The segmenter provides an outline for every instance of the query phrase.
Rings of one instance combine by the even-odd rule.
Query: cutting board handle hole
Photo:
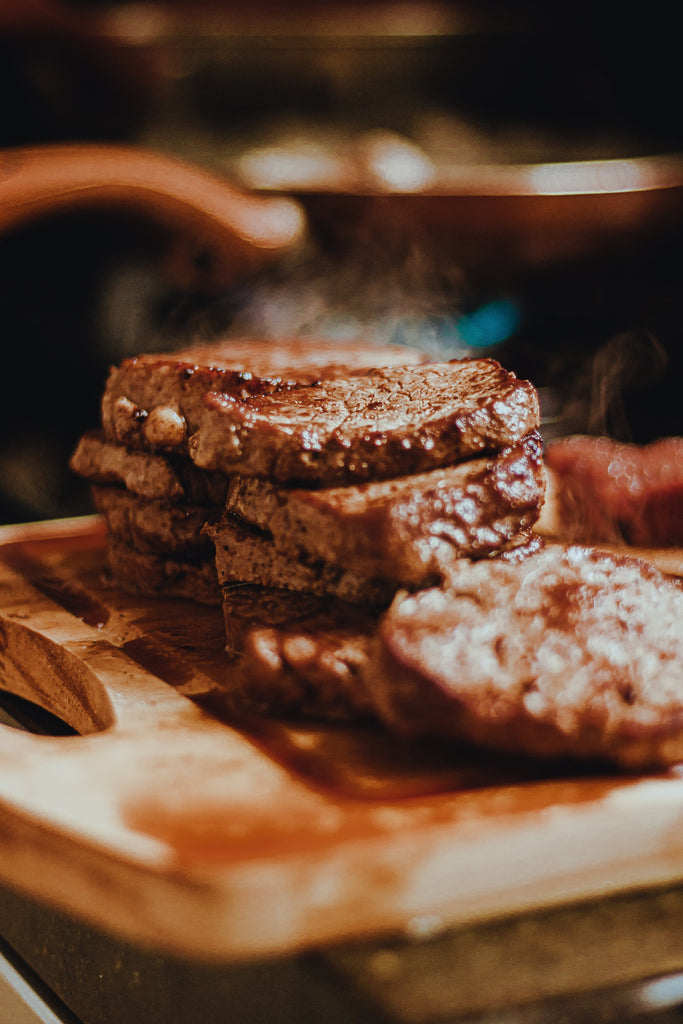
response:
[[[8,725],[37,735],[54,736],[72,736],[76,734],[74,729],[60,718],[28,699],[17,696],[6,691],[0,690],[0,723]]]
[[[115,723],[116,717],[111,701],[99,677],[79,654],[13,617],[0,615],[0,691],[35,706],[38,715],[43,711],[52,716],[54,727],[58,721],[79,735],[103,731]]]

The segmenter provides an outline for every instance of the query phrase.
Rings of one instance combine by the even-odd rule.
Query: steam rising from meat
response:
[[[408,238],[397,224],[388,239],[386,224],[380,234],[374,232],[371,224],[365,223],[342,252],[323,251],[312,243],[308,252],[293,265],[263,279],[237,313],[229,330],[236,335],[254,334],[276,339],[295,335],[316,336],[333,340],[360,335],[377,344],[402,342],[423,349],[436,356],[447,352],[452,356],[462,354],[466,348],[454,328],[464,303],[464,276],[460,267],[437,259],[417,238]]]
[[[560,414],[564,433],[583,433],[608,436],[625,441],[633,440],[634,428],[633,398],[646,406],[651,393],[656,391],[667,371],[669,357],[662,343],[652,334],[633,330],[616,335],[597,348],[595,352],[587,354],[567,392],[564,407]]]

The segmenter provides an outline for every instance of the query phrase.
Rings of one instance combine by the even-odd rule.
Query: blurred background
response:
[[[96,424],[107,367],[132,353],[173,348],[197,338],[254,333],[276,338],[296,332],[333,337],[362,333],[370,340],[415,343],[438,355],[490,354],[540,387],[546,437],[583,430],[641,442],[681,432],[681,226],[683,176],[679,52],[673,5],[649,3],[647,9],[597,4],[493,3],[152,2],[0,0],[0,307],[3,369],[0,375],[0,521],[7,523],[78,514],[91,509],[83,482],[73,478],[66,463],[80,433]],[[167,235],[145,211],[108,204],[60,209],[3,222],[3,188],[17,148],[67,143],[131,145],[188,161],[245,190],[297,199],[306,215],[306,236],[259,270],[236,266],[219,282],[203,277],[200,253],[192,281],[169,273]]]

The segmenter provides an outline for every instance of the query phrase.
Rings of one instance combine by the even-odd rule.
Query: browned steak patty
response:
[[[367,686],[380,717],[396,731],[411,734],[441,734],[499,749],[539,755],[607,758],[627,767],[654,767],[683,759],[683,589],[644,562],[583,547],[553,545],[517,564],[497,560],[459,565],[446,586],[398,597],[382,618],[367,671]]]
[[[239,476],[232,479],[226,504],[229,511],[271,535],[276,547],[292,561],[321,561],[369,579],[385,579],[401,585],[420,585],[441,578],[447,565],[459,557],[483,557],[527,541],[538,515],[545,490],[540,437],[534,433],[492,457],[482,457],[428,472],[384,481],[316,490],[278,487],[267,481]]]
[[[96,509],[103,515],[109,532],[137,551],[161,554],[212,557],[213,547],[208,537],[202,533],[205,524],[218,517],[220,511],[211,507],[172,503],[162,500],[148,500],[128,492],[122,488],[93,485],[91,491]]]
[[[235,394],[215,390],[206,395],[204,412],[188,443],[192,459],[202,468],[267,478],[280,482],[330,484],[385,479],[450,465],[463,458],[516,443],[540,425],[536,389],[488,358],[376,369],[354,378],[343,378]]]
[[[295,558],[276,547],[272,537],[243,523],[235,516],[227,514],[217,523],[208,527],[206,532],[215,545],[216,568],[219,582],[224,590],[243,583],[295,591],[320,596],[328,595],[354,604],[388,606],[397,588],[390,580],[368,578],[318,559],[302,556]]]
[[[403,346],[381,346],[358,340],[331,342],[310,339],[280,340],[247,339],[195,345],[175,353],[144,354],[124,361],[110,371],[102,401],[102,424],[107,439],[138,449],[187,452],[188,439],[195,431],[205,410],[204,395],[215,392],[244,397],[289,387],[292,382],[313,382],[321,377],[350,376],[373,367],[395,363],[408,364],[424,360],[423,354]]]
[[[71,458],[70,465],[73,471],[84,478],[98,484],[114,484],[124,486],[129,492],[151,500],[160,499],[198,504],[212,505],[224,503],[227,491],[228,480],[225,474],[208,472],[198,469],[186,456],[170,455],[131,450],[120,444],[106,441],[101,431],[90,431],[81,438]]]
[[[550,442],[544,454],[553,482],[555,522],[552,527],[563,540],[593,543],[625,543],[642,547],[660,547],[683,546],[683,437],[663,438],[646,445],[626,444],[609,438],[575,435]]]
[[[192,558],[138,551],[122,540],[110,534],[107,539],[106,555],[112,578],[112,582],[126,590],[152,596],[179,597],[193,600],[202,604],[221,605],[221,592],[217,580],[214,562],[212,556]]]
[[[371,710],[362,680],[362,667],[366,659],[369,639],[376,625],[376,616],[345,604],[284,591],[247,586],[225,591],[224,599],[227,648],[233,659],[227,668],[227,690],[236,706],[278,715],[302,714],[341,719],[366,717]]]

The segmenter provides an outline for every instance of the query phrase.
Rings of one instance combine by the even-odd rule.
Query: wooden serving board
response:
[[[527,764],[519,759],[497,760],[433,745],[410,749],[372,727],[350,728],[231,718],[220,698],[227,671],[221,611],[178,600],[137,598],[109,586],[103,578],[103,528],[95,517],[0,530],[0,683],[4,689],[39,704],[71,725],[79,735],[45,736],[0,726],[0,878],[124,937],[178,954],[226,959],[261,957],[357,937],[402,934],[414,936],[470,922],[629,889],[655,887],[683,879],[683,775],[677,770],[646,777],[613,774],[609,769]]]

